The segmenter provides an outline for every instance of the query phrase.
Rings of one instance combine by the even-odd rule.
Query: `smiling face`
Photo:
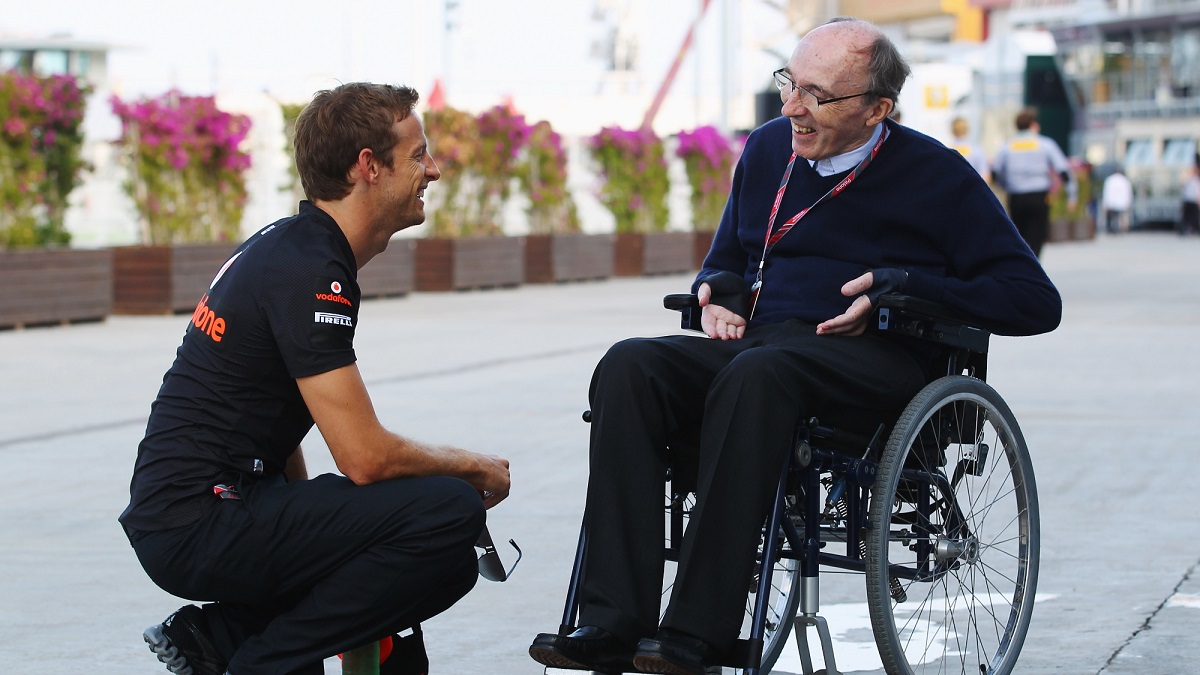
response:
[[[839,22],[818,27],[805,36],[797,46],[786,68],[791,80],[822,100],[858,94],[868,90],[868,50],[876,35],[868,28],[853,22]],[[792,149],[798,156],[814,161],[829,158],[858,148],[869,140],[876,124],[880,123],[892,109],[891,99],[865,96],[819,105],[809,98],[806,106],[802,92],[796,90],[784,101],[782,113],[792,121]]]
[[[424,192],[430,183],[440,178],[440,170],[430,154],[422,123],[418,115],[411,114],[393,125],[393,132],[398,141],[393,149],[391,167],[380,167],[382,192],[381,213],[384,226],[391,228],[392,233],[425,222]]]

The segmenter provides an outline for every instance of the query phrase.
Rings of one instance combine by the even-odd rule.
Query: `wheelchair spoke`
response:
[[[1011,673],[1028,627],[1036,581],[1038,539],[1037,506],[1032,469],[1024,442],[1009,409],[987,385],[969,378],[954,376],[941,379],[923,390],[897,422],[880,463],[873,492],[870,516],[873,525],[867,565],[868,599],[880,654],[888,673]],[[891,602],[886,585],[896,573],[911,578],[905,583],[909,603]]]

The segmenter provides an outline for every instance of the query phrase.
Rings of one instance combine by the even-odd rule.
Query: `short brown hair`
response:
[[[392,167],[393,149],[398,140],[393,132],[392,125],[412,114],[419,96],[414,89],[404,86],[364,83],[347,83],[330,90],[319,91],[299,115],[295,125],[294,144],[297,170],[307,199],[336,200],[346,197],[353,187],[347,176],[362,149],[369,148],[385,166]]]
[[[1033,124],[1037,122],[1037,111],[1033,108],[1025,108],[1018,113],[1015,120],[1016,128],[1020,131],[1028,130]]]

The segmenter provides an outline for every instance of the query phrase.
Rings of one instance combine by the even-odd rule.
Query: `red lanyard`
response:
[[[777,228],[774,232],[772,230],[797,157],[796,153],[792,154],[781,180],[770,214],[766,229],[763,254],[759,264],[756,279],[752,286],[751,309],[751,318],[763,283],[763,274],[766,258],[779,240],[785,235],[809,212],[820,203],[841,193],[861,174],[874,158],[890,133],[885,124],[879,139],[871,150],[846,177],[807,208],[803,209]]]

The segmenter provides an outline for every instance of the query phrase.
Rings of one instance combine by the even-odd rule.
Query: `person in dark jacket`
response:
[[[1061,297],[983,179],[959,153],[888,118],[910,70],[889,39],[873,24],[843,17],[815,29],[801,40],[786,67],[775,72],[785,115],[752,132],[736,169],[732,190],[712,248],[693,285],[702,307],[687,319],[709,339],[688,335],[624,340],[611,348],[596,368],[590,390],[592,413],[590,474],[584,518],[588,539],[580,597],[580,628],[570,635],[539,634],[528,651],[536,661],[562,669],[702,674],[715,655],[726,652],[737,639],[757,542],[798,421],[850,409],[881,415],[897,413],[930,380],[932,354],[919,346],[864,330],[878,295],[893,290],[941,303],[1000,335],[1030,335],[1054,330],[1061,318]],[[668,607],[659,622],[663,561],[663,485],[669,445],[673,449],[672,466],[696,476],[696,502],[684,540]]]

